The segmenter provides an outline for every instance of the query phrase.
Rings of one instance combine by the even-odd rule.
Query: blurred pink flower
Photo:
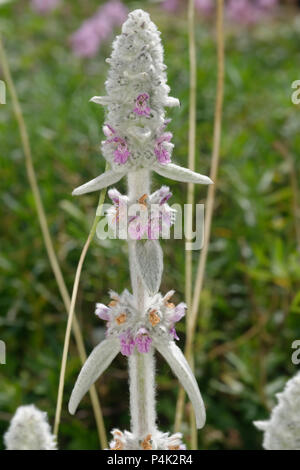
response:
[[[179,0],[164,0],[162,4],[162,8],[167,11],[170,12],[175,12],[179,7]]]
[[[120,0],[110,0],[100,7],[94,16],[84,21],[80,28],[71,36],[70,40],[73,51],[78,57],[92,57],[97,53],[102,42],[108,38],[112,32],[113,28],[122,24],[126,18],[128,13],[127,9]]]
[[[60,1],[61,0],[31,0],[31,8],[36,12],[43,15],[54,10]]]
[[[198,12],[203,14],[206,15],[210,15],[213,11],[215,2],[212,0],[195,0],[195,7],[198,11]]]
[[[241,23],[250,25],[255,23],[262,19],[266,13],[270,13],[273,8],[278,4],[278,0],[239,0],[229,0],[227,10],[228,17],[232,20]]]
[[[260,7],[266,9],[270,9],[277,6],[279,2],[278,0],[258,0],[258,3]]]
[[[279,0],[227,0],[224,4],[228,18],[233,21],[238,23],[251,25],[265,18],[267,14],[270,14],[279,3]],[[195,9],[201,14],[208,16],[214,12],[216,4],[215,0],[195,0]],[[177,12],[182,5],[187,5],[188,0],[185,2],[178,0],[162,0],[162,8],[169,12]]]

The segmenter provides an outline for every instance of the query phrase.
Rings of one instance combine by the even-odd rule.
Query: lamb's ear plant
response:
[[[158,239],[164,229],[173,223],[175,215],[167,203],[171,194],[166,185],[151,194],[150,189],[151,170],[175,181],[208,184],[213,183],[209,178],[179,166],[171,162],[172,148],[172,134],[165,129],[170,121],[166,119],[165,108],[179,105],[179,100],[168,96],[170,89],[166,82],[166,67],[163,62],[163,50],[159,32],[146,13],[141,10],[134,10],[122,27],[122,33],[114,42],[111,58],[107,59],[110,67],[106,84],[106,96],[92,98],[93,102],[104,105],[107,111],[103,131],[106,138],[102,143],[102,152],[110,167],[106,172],[74,190],[73,194],[78,195],[99,190],[114,184],[126,176],[128,184],[128,195],[122,195],[114,187],[108,193],[114,204],[108,213],[109,224],[122,223],[124,210],[129,214],[127,226],[130,270],[132,293],[126,290],[120,294],[110,292],[111,301],[107,306],[101,303],[96,305],[96,315],[107,322],[106,338],[94,349],[84,365],[75,384],[69,403],[69,412],[74,414],[83,396],[110,364],[118,353],[128,357],[130,394],[131,432],[114,429],[110,449],[182,449],[180,433],[172,435],[159,431],[156,422],[155,397],[155,365],[154,350],[158,351],[164,358],[185,389],[193,405],[198,429],[205,424],[205,410],[196,380],[182,352],[175,343],[177,337],[175,325],[185,314],[185,304],[181,303],[176,306],[170,301],[174,291],[170,291],[164,295],[159,292],[163,267],[163,255]],[[139,208],[138,214],[129,213],[133,206]]]
[[[10,423],[9,429],[7,431],[4,436],[4,443],[7,450],[56,450],[57,448],[55,436],[51,433],[51,429],[48,422],[47,413],[41,411],[33,405],[25,405],[18,408]]]
[[[263,421],[255,421],[254,425],[264,433],[263,442],[263,448],[266,450],[300,450],[300,373],[298,373],[287,382],[283,392],[276,395],[278,403],[273,409],[269,420]]]

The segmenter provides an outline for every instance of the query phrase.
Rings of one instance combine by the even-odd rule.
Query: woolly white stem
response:
[[[155,388],[154,381],[155,371],[154,352],[152,347],[151,350],[146,354],[142,354],[138,352],[134,352],[129,358],[130,397],[131,425],[131,430],[134,436],[138,436],[142,439],[149,434],[153,435],[156,428],[155,423],[156,419],[155,404]]]
[[[155,364],[153,347],[147,354],[142,354],[136,351],[129,358],[130,405],[132,433],[142,439],[148,434],[153,434],[156,428],[155,423],[156,419],[155,402]],[[135,241],[129,241],[129,259],[131,279],[133,293],[140,312],[144,312],[146,303],[149,297],[139,275],[133,250]],[[128,174],[128,193],[129,199],[135,201],[145,194],[150,194],[150,175],[148,170],[143,169]]]

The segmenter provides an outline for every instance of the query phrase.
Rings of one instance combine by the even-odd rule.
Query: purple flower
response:
[[[105,124],[103,127],[103,132],[106,137],[112,137],[116,132],[109,124]]]
[[[114,157],[115,155],[114,162],[122,164],[126,163],[130,155],[127,144],[126,140],[116,135],[116,133],[115,129],[110,126],[109,124],[105,124],[103,127],[103,131],[106,137],[108,137],[105,143],[111,144],[112,143],[116,143],[118,144],[114,152]]]
[[[140,353],[148,353],[150,349],[152,341],[151,337],[149,336],[148,332],[145,328],[141,327],[138,331],[135,337],[135,343],[137,348]]]
[[[173,12],[177,10],[179,6],[179,0],[164,0],[162,4],[162,8],[167,11],[169,12]]]
[[[121,347],[121,351],[122,355],[126,356],[130,356],[133,353],[135,345],[135,342],[130,333],[131,332],[126,332],[119,335],[120,343]]]
[[[94,56],[97,52],[99,48],[101,40],[100,36],[97,34],[96,21],[93,17],[92,19],[86,20],[78,30],[71,36],[70,41],[72,49],[76,56],[81,57],[90,57]]]
[[[173,326],[169,331],[171,335],[172,335],[174,339],[179,340],[179,338],[176,331],[175,327]]]
[[[183,302],[182,302],[176,306],[173,314],[170,319],[173,323],[176,323],[182,319],[185,315],[185,311],[187,307],[185,303]]]
[[[159,191],[159,195],[160,199],[159,204],[162,205],[166,203],[171,198],[172,194],[172,193],[167,186],[162,186]]]
[[[261,10],[256,2],[251,1],[247,0],[229,0],[227,11],[228,15],[230,19],[240,23],[247,24],[249,25],[257,22],[262,14]]]
[[[129,233],[131,239],[136,240],[141,240],[148,228],[148,222],[142,224],[140,218],[141,217],[137,216],[135,217],[129,221],[128,229],[128,233]]]
[[[258,6],[264,9],[270,9],[277,6],[278,4],[278,0],[258,0]]]
[[[115,26],[120,26],[126,18],[127,14],[127,9],[120,0],[110,0],[100,7],[94,16],[84,21],[81,27],[70,37],[71,46],[75,54],[80,57],[92,57],[97,53],[102,41],[106,40],[110,35]]]
[[[101,319],[107,321],[111,320],[110,319],[110,313],[109,315],[110,310],[108,307],[103,304],[99,303],[97,303],[96,306],[95,314]]]
[[[46,14],[54,10],[60,1],[61,0],[31,0],[31,8],[36,12],[42,15]]]
[[[165,143],[169,143],[173,137],[172,133],[168,132],[163,134],[163,135],[156,139],[156,144],[154,150],[154,152],[157,158],[160,163],[165,164],[170,163],[171,159],[170,154],[168,150],[165,145]]]
[[[174,338],[174,339],[179,340],[179,338],[176,332],[175,325],[174,327],[175,323],[176,323],[181,320],[181,318],[185,316],[186,304],[183,302],[182,302],[175,307],[169,318],[169,322],[170,321],[172,326],[171,327],[169,331],[170,333]]]
[[[210,15],[212,12],[214,7],[214,3],[213,0],[195,0],[195,8],[201,13],[205,15]]]
[[[135,107],[133,111],[140,116],[150,116],[150,112],[151,110],[149,106],[148,107],[149,95],[146,93],[141,93],[136,99],[135,103]]]
[[[123,164],[126,163],[130,155],[127,144],[125,140],[119,137],[115,137],[113,141],[119,144],[114,152],[115,157],[114,160],[115,163]]]

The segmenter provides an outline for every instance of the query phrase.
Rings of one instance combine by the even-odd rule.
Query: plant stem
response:
[[[94,220],[89,234],[82,251],[80,257],[76,271],[73,287],[71,301],[65,335],[63,352],[61,366],[59,383],[55,417],[54,428],[54,433],[57,437],[58,434],[61,414],[64,386],[66,367],[69,348],[72,324],[74,317],[74,313],[78,290],[81,273],[83,265],[89,246],[95,235],[98,223],[101,217],[101,210],[105,199],[106,189],[103,189],[100,194],[99,202]],[[105,446],[107,448],[107,442]]]
[[[187,333],[185,351],[186,358],[191,363],[193,343],[197,316],[203,284],[210,237],[212,216],[213,212],[215,198],[216,184],[219,162],[223,103],[224,87],[224,33],[223,14],[224,4],[223,0],[217,0],[217,42],[218,70],[215,111],[214,128],[212,159],[210,177],[215,183],[209,186],[206,207],[204,225],[204,244],[200,254],[194,288],[194,293],[192,303],[192,309],[187,322]],[[175,428],[177,431],[180,427],[182,419],[182,411],[185,394],[182,388],[179,393],[176,410],[177,410],[175,422],[176,426]]]
[[[190,89],[189,96],[189,124],[188,147],[188,166],[191,170],[195,169],[196,132],[196,95],[197,73],[196,53],[195,34],[195,24],[194,17],[195,9],[194,0],[189,0],[188,7],[188,26],[189,48],[189,77],[190,81],[189,85]],[[187,323],[188,323],[192,305],[192,282],[192,251],[186,247],[185,258],[185,296],[187,307]],[[187,199],[186,226],[186,239],[190,242],[192,238],[193,206],[194,204],[194,184],[188,183]],[[185,399],[185,394],[184,389],[180,387],[177,401],[174,426],[175,432],[179,432],[183,416],[183,412]]]
[[[155,364],[153,347],[147,354],[142,354],[136,351],[129,358],[130,405],[131,421],[131,425],[133,434],[142,438],[149,434],[153,434],[155,430],[156,415],[155,406]],[[132,289],[135,300],[142,319],[145,310],[145,306],[149,296],[137,271],[136,263],[133,250],[135,241],[129,240],[129,260]],[[128,196],[130,200],[136,202],[142,195],[150,193],[150,176],[148,170],[139,170],[128,174]]]
[[[195,14],[194,0],[189,0],[188,7],[188,21],[189,43],[190,86],[189,101],[189,118],[188,157],[188,168],[194,171],[195,169],[196,131],[196,91],[197,75],[196,56],[195,33],[194,12]],[[188,308],[188,312],[191,307],[192,295],[192,250],[186,248],[185,257],[186,270],[185,277],[185,297]],[[186,237],[190,242],[192,238],[193,205],[194,203],[194,183],[188,183],[187,203],[188,205],[187,210]]]
[[[188,5],[188,23],[189,45],[190,93],[189,91],[189,137],[188,168],[194,171],[195,167],[196,137],[196,96],[197,74],[196,52],[195,35],[195,4],[194,0],[189,0]],[[193,282],[192,269],[192,250],[186,246],[186,257],[185,295],[187,306],[187,323],[188,325],[192,304],[192,286]],[[192,237],[193,215],[194,197],[195,189],[193,183],[188,183],[187,212],[187,238],[191,243]],[[190,415],[191,443],[191,448],[197,450],[197,433],[193,411],[191,407],[189,415]],[[179,415],[183,416],[184,398],[183,394],[177,410]]]
[[[0,61],[5,81],[8,87],[11,96],[13,109],[18,125],[23,149],[25,157],[25,162],[28,179],[33,194],[40,226],[49,261],[57,283],[59,291],[63,301],[66,311],[70,311],[71,301],[58,261],[48,227],[46,216],[41,197],[34,168],[30,144],[26,126],[16,90],[13,81],[4,47],[0,35]],[[99,436],[99,440],[102,448],[107,447],[106,433],[100,404],[95,387],[93,386],[90,391],[91,400],[93,408]],[[74,336],[80,359],[83,365],[87,358],[81,331],[76,316],[74,316],[73,327]]]

